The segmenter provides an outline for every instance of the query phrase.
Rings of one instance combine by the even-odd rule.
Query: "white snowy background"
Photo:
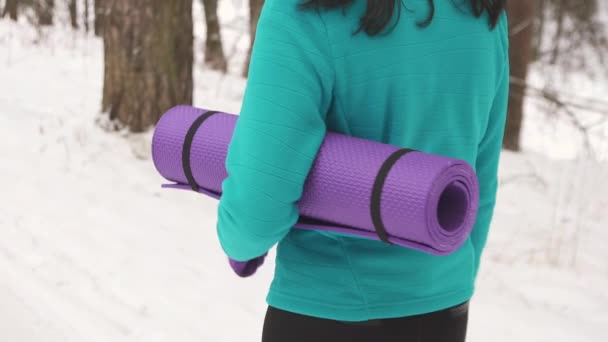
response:
[[[63,24],[38,32],[23,18],[18,24],[0,19],[0,273],[0,342],[167,341],[259,341],[266,304],[265,295],[273,272],[273,254],[255,277],[244,280],[233,275],[219,246],[215,232],[217,201],[191,193],[159,189],[163,179],[157,174],[150,158],[150,134],[109,133],[97,125],[102,91],[103,53],[100,39],[69,29]],[[594,154],[585,153],[579,133],[565,120],[550,119],[530,100],[524,125],[522,153],[503,152],[497,208],[470,312],[469,341],[600,342],[608,340],[608,125],[595,131]],[[196,32],[195,105],[237,113],[246,82],[239,77],[248,42],[246,14],[242,1],[221,1],[220,11],[226,52],[230,60],[230,73],[222,76],[203,67],[204,29],[202,11],[198,0],[195,4]],[[546,70],[534,67],[530,81],[539,86],[552,81],[560,90],[602,99],[608,94],[608,75],[604,72],[593,81],[582,75],[548,78]]]

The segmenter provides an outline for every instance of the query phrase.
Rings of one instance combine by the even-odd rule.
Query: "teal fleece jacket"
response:
[[[357,0],[346,10],[298,11],[298,0],[267,0],[260,17],[241,111],[227,155],[226,166],[228,174],[222,185],[223,195],[219,203],[217,229],[220,244],[228,256],[240,261],[258,257],[278,243],[275,274],[267,298],[268,304],[277,308],[310,316],[349,321],[407,316],[440,310],[470,299],[495,206],[498,167],[507,109],[509,77],[507,21],[504,11],[496,28],[490,29],[487,14],[475,19],[468,5],[457,6],[455,1],[435,1],[436,10],[432,23],[424,29],[415,25],[427,17],[429,9],[427,0],[403,0],[401,16],[393,18],[394,30],[387,34],[371,37],[362,32],[354,36],[367,1]],[[480,184],[480,205],[477,219],[469,239],[455,252],[447,256],[435,256],[414,250],[377,241],[326,232],[292,229],[299,217],[297,202],[301,198],[305,181],[327,130],[464,160],[475,168]]]

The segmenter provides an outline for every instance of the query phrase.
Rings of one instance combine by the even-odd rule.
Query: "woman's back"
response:
[[[423,29],[415,24],[428,18],[429,6],[427,0],[404,0],[400,18],[394,17],[394,29],[384,35],[371,36],[361,33],[353,35],[366,8],[366,1],[359,0],[345,10],[298,11],[296,0],[267,0],[260,21],[243,108],[227,160],[229,176],[223,185],[224,193],[219,210],[218,232],[225,251],[235,258],[245,260],[260,255],[279,239],[275,276],[267,300],[270,305],[280,309],[317,317],[353,321],[406,316],[439,310],[464,302],[471,297],[481,252],[484,246],[495,200],[496,173],[505,120],[508,83],[507,23],[503,12],[495,29],[490,29],[486,15],[476,20],[466,2],[458,7],[459,1],[436,0],[432,23]],[[295,203],[301,195],[301,187],[326,129],[332,131],[427,152],[466,160],[476,168],[480,182],[480,210],[472,235],[459,250],[448,256],[440,257],[376,241],[325,232],[291,229],[297,218]],[[268,184],[259,195],[259,184]]]

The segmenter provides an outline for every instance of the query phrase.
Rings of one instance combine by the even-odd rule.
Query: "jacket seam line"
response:
[[[333,52],[332,43],[329,38],[329,33],[325,22],[321,14],[317,10],[317,14],[320,20],[323,24],[327,40],[329,58],[333,71],[333,86],[332,93],[334,98],[338,103],[339,110],[339,114],[343,119],[347,135],[352,136],[352,132],[348,123],[346,116],[346,112],[343,104],[342,99],[338,91],[337,85],[338,79],[335,57]]]
[[[369,304],[368,300],[365,296],[363,291],[359,283],[359,281],[353,266],[347,250],[342,238],[338,236],[338,241],[341,249],[347,261],[349,266],[349,270],[352,276],[356,289],[359,293],[359,295],[364,305],[364,309],[368,317],[372,316],[369,309]]]

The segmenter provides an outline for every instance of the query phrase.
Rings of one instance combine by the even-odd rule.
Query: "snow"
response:
[[[162,179],[154,170],[149,151],[151,134],[109,133],[97,125],[102,83],[102,48],[100,40],[61,26],[39,33],[24,22],[15,24],[0,19],[0,177],[4,182],[0,198],[0,341],[14,342],[121,341],[259,341],[265,309],[265,296],[274,268],[272,255],[254,278],[240,279],[231,273],[215,235],[217,201],[191,193],[159,189]],[[468,341],[608,341],[608,251],[607,247],[608,199],[608,163],[582,155],[577,147],[564,152],[564,146],[580,146],[575,135],[540,130],[544,119],[531,108],[524,130],[525,153],[504,152],[501,163],[498,205],[471,309]],[[199,52],[195,74],[195,105],[234,112],[239,110],[245,83],[239,76],[247,44],[245,13],[238,2],[223,2],[220,8],[227,54],[230,58],[230,74],[226,76],[203,69]],[[202,51],[204,31],[197,13],[196,52]],[[589,83],[587,95],[598,94],[603,88]]]

